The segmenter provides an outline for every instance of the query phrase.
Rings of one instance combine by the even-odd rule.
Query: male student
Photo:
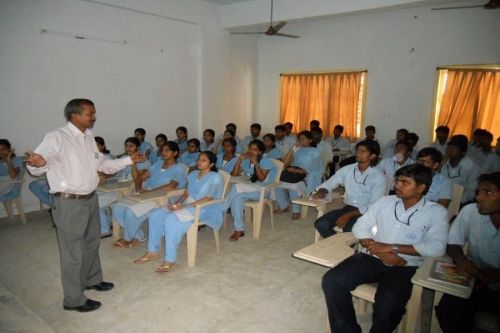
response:
[[[284,157],[289,151],[293,145],[290,140],[286,140],[286,129],[284,125],[276,125],[275,128],[276,146],[282,153]]]
[[[473,332],[474,314],[483,309],[490,309],[496,316],[497,329],[500,329],[500,171],[488,174],[482,174],[479,178],[479,184],[476,198],[477,202],[464,206],[451,226],[447,249],[447,253],[453,260],[462,273],[475,278],[475,284],[471,296],[467,299],[444,294],[439,304],[436,308],[436,314],[443,333]],[[464,245],[467,245],[467,253],[464,252]]]
[[[424,198],[425,194],[432,183],[432,170],[416,163],[399,169],[396,173],[396,195],[383,197],[370,206],[365,214],[358,220],[353,229],[353,233],[363,247],[363,253],[355,254],[327,272],[323,277],[322,286],[326,301],[331,332],[361,333],[361,329],[357,322],[350,292],[360,285],[367,283],[378,283],[373,311],[371,332],[392,332],[398,325],[405,311],[406,304],[411,295],[412,287],[411,279],[417,269],[424,261],[424,256],[442,256],[445,252],[448,233],[447,213],[445,208]]]
[[[396,153],[391,157],[385,158],[381,161],[377,167],[386,175],[394,178],[395,172],[402,167],[408,165],[415,163],[415,161],[410,157],[412,152],[412,146],[410,142],[406,140],[396,142],[394,152]]]
[[[250,127],[250,135],[246,136],[241,142],[241,145],[245,151],[248,149],[248,145],[254,140],[259,139],[257,140],[262,140],[261,133],[261,125],[258,123],[252,123]]]
[[[449,127],[441,125],[442,126],[438,126],[435,130],[436,136],[436,141],[430,146],[440,151],[443,155],[445,155],[447,146],[448,139],[450,131]]]
[[[444,207],[447,208],[452,198],[453,189],[453,185],[451,181],[438,172],[442,161],[442,154],[436,148],[430,147],[422,148],[417,155],[417,161],[418,163],[430,168],[433,172],[432,184],[429,189],[425,197],[429,200],[440,204]]]
[[[397,142],[402,141],[406,139],[409,132],[407,129],[403,128],[396,130],[396,133],[395,138],[390,140],[386,145],[383,151],[383,156],[384,158],[391,157],[395,154],[395,146]]]
[[[356,163],[344,167],[340,169],[331,177],[325,182],[316,188],[316,192],[312,195],[313,199],[321,199],[326,197],[326,195],[342,184],[345,188],[344,207],[338,210],[331,211],[319,218],[314,223],[315,227],[323,238],[331,236],[335,234],[334,227],[339,227],[346,231],[351,231],[352,227],[359,217],[367,211],[368,206],[384,195],[386,191],[386,178],[380,170],[374,167],[377,163],[380,152],[379,146],[372,141],[361,141],[356,146]]]

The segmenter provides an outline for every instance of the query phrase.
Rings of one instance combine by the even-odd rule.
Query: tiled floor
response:
[[[55,234],[46,212],[36,212],[28,215],[28,225],[22,226],[18,220],[0,219],[0,298],[16,305],[0,307],[0,331],[5,332],[110,332],[285,332],[325,332],[326,311],[320,285],[325,268],[292,258],[290,253],[314,242],[314,233],[312,223],[314,218],[312,210],[307,220],[291,221],[289,213],[276,216],[274,231],[269,227],[269,216],[265,216],[260,240],[253,240],[250,232],[238,242],[227,241],[232,229],[221,230],[221,253],[216,256],[212,232],[208,227],[199,232],[197,263],[195,268],[187,268],[185,241],[181,244],[177,264],[172,271],[164,274],[154,273],[157,263],[133,264],[133,260],[145,252],[145,245],[137,249],[116,249],[111,246],[111,237],[101,241],[101,257],[106,281],[113,281],[116,286],[114,290],[105,293],[88,290],[87,297],[104,302],[102,308],[87,314],[63,311],[58,249]],[[370,327],[370,314],[358,318],[365,331]],[[15,314],[22,304],[29,313]],[[34,324],[28,324],[30,316],[34,318]],[[43,325],[35,325],[41,318]],[[2,294],[12,296],[5,299]]]

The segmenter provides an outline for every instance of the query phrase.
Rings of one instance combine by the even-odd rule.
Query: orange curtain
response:
[[[450,129],[451,134],[463,134],[471,138],[475,128],[482,128],[492,132],[495,138],[500,137],[500,71],[496,70],[450,70],[448,72],[443,96],[439,112],[438,125],[447,125]]]
[[[358,108],[360,97],[361,80],[365,72],[350,72],[346,73],[292,74],[282,74],[281,79],[280,123],[290,122],[294,124],[294,131],[309,130],[309,122],[314,119],[319,120],[322,128],[324,137],[331,136],[335,125],[340,124],[344,126],[344,136],[350,139],[356,138],[356,131]]]

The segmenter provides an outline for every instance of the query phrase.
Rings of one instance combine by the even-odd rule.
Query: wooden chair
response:
[[[460,207],[461,200],[464,189],[463,186],[454,183],[453,186],[452,194],[452,198],[449,204],[447,209],[448,215],[448,221],[449,221],[455,216],[458,214]]]
[[[24,206],[22,200],[22,190],[24,182],[25,182],[26,170],[24,167],[22,167],[19,174],[17,179],[8,180],[1,183],[7,185],[13,185],[14,187],[19,186],[19,194],[15,199],[3,201],[4,208],[9,218],[12,219],[14,218],[14,213],[13,208],[14,204],[18,212],[23,225],[26,225],[27,221],[24,210]]]
[[[198,226],[205,225],[204,221],[200,221],[200,213],[202,208],[211,205],[218,203],[222,203],[227,195],[229,186],[230,175],[226,172],[222,170],[219,170],[219,174],[224,180],[224,185],[223,194],[221,199],[215,199],[195,206],[195,214],[194,221],[190,228],[188,229],[186,239],[187,237],[187,259],[188,267],[194,267],[196,262],[197,242],[198,230]],[[220,248],[219,235],[218,230],[213,230],[216,249],[217,254],[221,253],[220,252]]]
[[[273,211],[274,207],[273,200],[265,198],[265,194],[275,186],[279,185],[280,180],[280,176],[283,169],[283,162],[273,159],[271,160],[274,165],[276,169],[276,174],[275,178],[272,183],[268,184],[264,186],[260,186],[260,195],[258,201],[247,201],[245,204],[245,221],[247,225],[250,221],[250,218],[253,214],[253,238],[257,240],[260,236],[260,232],[264,205],[265,205],[269,208],[271,221],[271,226],[274,227],[274,220]],[[250,214],[250,209],[252,209],[252,214]]]

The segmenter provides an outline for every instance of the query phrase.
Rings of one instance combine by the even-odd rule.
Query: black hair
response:
[[[234,128],[235,132],[237,128],[236,124],[232,123],[228,123],[227,125],[226,123],[226,129],[230,128]]]
[[[319,133],[321,135],[323,134],[323,130],[319,127],[316,127],[311,129],[311,134],[312,132],[316,132]]]
[[[146,132],[144,128],[136,128],[134,131],[134,133],[138,133],[137,132],[141,134],[142,135],[146,135]]]
[[[67,103],[64,109],[64,114],[67,121],[71,121],[71,115],[74,114],[82,114],[83,110],[81,106],[86,105],[94,107],[94,103],[91,100],[87,99],[73,99]]]
[[[139,148],[141,144],[139,140],[135,137],[129,137],[125,140],[124,144],[131,143],[135,145],[136,145],[137,148]]]
[[[177,152],[177,155],[174,157],[176,161],[179,156],[180,149],[177,143],[173,141],[167,141],[161,148],[160,153],[164,151],[162,150],[166,147],[168,147],[171,151],[176,152]]]
[[[405,137],[409,134],[409,131],[407,129],[403,128],[400,129],[399,130],[398,128],[397,133],[402,133],[406,136]]]
[[[311,140],[310,146],[312,147],[316,147],[316,143],[313,141],[311,131],[305,130],[300,132],[297,135],[297,140],[300,136],[304,136],[310,140]]]
[[[416,183],[418,185],[422,184],[426,186],[426,188],[422,194],[425,195],[428,191],[432,183],[433,173],[431,169],[418,163],[414,163],[403,167],[397,170],[395,174],[395,178],[400,176],[404,176],[412,178]]]
[[[203,134],[208,133],[213,137],[215,137],[215,131],[212,129],[205,129],[203,133]]]
[[[376,155],[376,158],[372,161],[370,163],[371,166],[376,166],[378,163],[380,152],[380,146],[377,141],[369,140],[365,140],[358,142],[355,147],[356,151],[359,146],[363,146],[372,154]]]
[[[258,123],[255,123],[251,124],[250,128],[255,128],[259,130],[261,130],[261,125]]]
[[[315,125],[317,127],[321,126],[320,125],[320,121],[319,121],[315,119],[314,119],[310,121],[310,125]]]
[[[430,156],[433,163],[441,163],[443,158],[443,154],[438,150],[436,148],[430,147],[425,147],[419,151],[417,155],[417,159],[420,158]]]
[[[293,128],[293,123],[289,122],[287,122],[282,125],[285,126],[286,127],[287,126],[291,126],[289,127]]]
[[[165,134],[161,133],[157,135],[156,134],[155,140],[160,138],[164,140],[164,141],[168,141],[167,136]]]
[[[375,126],[371,125],[369,125],[365,127],[365,131],[374,131],[372,132],[376,133],[376,129]]]
[[[231,137],[232,137],[234,138],[236,134],[234,130],[230,129],[227,129],[223,132],[226,133],[226,132],[230,133]]]
[[[487,182],[494,184],[497,189],[500,190],[500,171],[495,171],[497,172],[487,173],[481,174],[478,180],[478,183]]]
[[[110,154],[110,151],[106,148],[105,141],[102,137],[98,136],[95,136],[94,138],[97,144],[104,146],[103,154]]]
[[[451,133],[450,132],[450,128],[448,126],[442,125],[440,126],[439,126],[435,129],[435,133],[439,132],[443,132],[447,134]]]
[[[237,147],[237,143],[235,139],[233,138],[225,138],[224,140],[223,138],[222,145],[224,145],[224,143],[228,142],[235,148]]]
[[[268,138],[272,141],[273,145],[272,148],[273,148],[277,147],[275,145],[276,139],[275,135],[271,133],[268,133],[263,136],[263,139]]]
[[[262,153],[266,152],[265,151],[265,147],[264,143],[260,140],[258,139],[254,139],[256,140],[252,140],[249,144],[248,147],[255,145],[261,153],[258,158],[259,163],[262,158]],[[250,180],[250,181],[254,183],[255,182],[258,180],[257,177],[255,170],[255,166],[254,168],[254,172],[251,177]]]
[[[189,139],[187,142],[188,145],[192,143],[193,144],[195,144],[197,148],[196,151],[199,152],[200,150],[200,144],[201,144],[199,140],[196,138],[191,138],[193,139]]]
[[[176,132],[179,131],[184,132],[182,133],[187,134],[187,128],[184,126],[180,126],[176,128]]]
[[[342,125],[338,124],[333,128],[336,129],[340,129],[342,133],[344,131],[344,127]]]
[[[279,130],[285,132],[286,130],[285,126],[283,125],[276,125],[274,129],[275,131]]]
[[[11,149],[11,142],[10,144],[9,140],[5,139],[0,139],[0,146],[4,146],[5,147],[9,150]]]
[[[468,140],[466,136],[462,134],[456,134],[458,135],[453,135],[450,139],[450,141],[446,144],[449,145],[455,146],[457,147],[464,153],[468,152],[467,151],[468,145]]]
[[[211,151],[204,151],[200,153],[199,156],[204,155],[209,159],[209,162],[213,164],[210,170],[210,171],[217,172],[218,172],[218,170],[216,166],[217,158],[217,156]]]
[[[413,146],[412,144],[409,140],[405,139],[406,140],[401,140],[396,142],[395,147],[399,145],[403,145],[406,146],[409,152],[412,152],[414,144]]]
[[[409,142],[414,143],[413,146],[414,146],[418,143],[419,139],[419,137],[416,133],[412,132],[413,133],[408,133],[407,137],[406,135],[406,140],[411,141]]]

